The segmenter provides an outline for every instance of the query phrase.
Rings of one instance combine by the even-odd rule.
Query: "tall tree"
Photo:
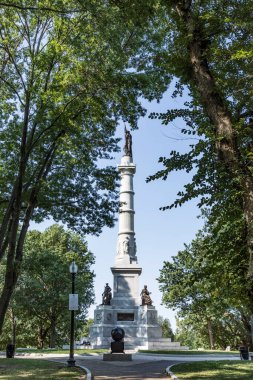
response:
[[[247,245],[248,271],[249,284],[252,288],[253,266],[253,162],[252,83],[250,79],[252,75],[251,60],[253,55],[252,46],[252,27],[250,19],[253,7],[252,0],[239,1],[181,0],[152,0],[148,9],[150,14],[148,19],[153,27],[157,27],[157,32],[154,36],[146,32],[146,40],[140,53],[132,59],[132,63],[136,70],[147,72],[152,68],[167,74],[174,86],[172,97],[187,95],[187,100],[181,109],[169,109],[164,113],[151,113],[150,118],[158,118],[165,124],[171,124],[176,119],[184,120],[181,132],[193,138],[188,152],[182,153],[172,150],[169,158],[161,156],[160,161],[164,167],[157,173],[147,180],[166,179],[172,170],[196,170],[191,182],[185,186],[185,190],[179,192],[178,198],[172,205],[163,207],[164,210],[181,204],[195,197],[200,197],[200,206],[217,204],[221,200],[232,194],[242,207],[246,231],[245,241]],[[146,1],[115,1],[113,3],[134,22],[140,22],[138,8],[145,7]]]
[[[245,255],[248,261],[247,278],[247,292],[253,295],[253,151],[252,95],[253,91],[251,78],[252,74],[251,62],[252,56],[252,27],[249,15],[252,15],[253,4],[252,0],[240,1],[216,1],[182,0],[176,1],[158,0],[152,2],[153,8],[150,18],[154,19],[153,24],[160,23],[153,43],[144,44],[142,52],[133,61],[137,70],[148,71],[150,66],[157,69],[161,68],[173,79],[172,86],[176,82],[172,97],[187,95],[187,100],[182,109],[170,109],[164,113],[152,113],[150,117],[159,119],[165,124],[171,124],[175,120],[182,123],[181,133],[192,139],[188,152],[181,153],[175,150],[170,153],[170,157],[159,157],[163,168],[146,180],[167,179],[170,172],[177,170],[195,171],[191,182],[185,185],[185,190],[178,193],[178,197],[172,205],[162,207],[163,210],[181,205],[192,198],[199,197],[199,206],[221,207],[229,201],[236,202],[242,210],[245,229],[244,241],[246,245]],[[128,5],[131,10],[129,14],[136,20],[132,10],[145,6],[145,2],[116,2],[123,13]],[[253,303],[250,310],[253,314]],[[147,39],[152,38],[147,34]]]
[[[2,3],[0,41],[0,96],[1,100],[0,115],[0,187],[1,191],[0,208],[0,259],[6,260],[6,273],[0,299],[0,332],[7,308],[21,269],[24,240],[31,220],[40,221],[51,216],[56,221],[61,221],[74,230],[85,233],[99,233],[104,225],[112,226],[117,202],[115,197],[116,173],[110,166],[104,167],[99,163],[99,159],[109,159],[117,149],[117,140],[113,138],[116,126],[120,118],[136,127],[137,118],[145,112],[139,104],[141,89],[151,98],[159,95],[164,88],[161,84],[158,71],[152,70],[148,76],[129,70],[129,59],[141,46],[141,35],[139,27],[124,19],[117,8],[104,1],[85,2],[60,0],[36,1],[27,0],[8,3]]]
[[[23,270],[18,280],[11,303],[10,314],[10,318],[14,315],[18,320],[19,325],[22,325],[22,332],[19,330],[21,337],[17,336],[17,341],[22,343],[23,335],[29,336],[29,343],[42,349],[46,341],[51,348],[68,340],[69,325],[68,296],[71,286],[71,281],[69,271],[69,266],[73,259],[78,265],[78,272],[76,278],[76,289],[79,296],[79,308],[76,317],[78,323],[77,332],[86,319],[87,313],[87,309],[93,301],[93,279],[94,275],[90,268],[94,261],[94,257],[87,249],[87,243],[77,234],[66,231],[60,225],[53,225],[47,229],[42,233],[38,231],[32,231],[28,232],[24,248],[24,253]]]
[[[245,230],[243,220],[239,217],[237,222],[216,218],[212,225],[209,220],[204,231],[199,232],[194,240],[174,257],[171,262],[165,262],[159,279],[161,289],[163,293],[163,300],[164,304],[177,310],[180,317],[187,326],[191,326],[190,332],[193,328],[198,336],[209,336],[209,346],[212,350],[216,346],[225,348],[228,344],[235,347],[242,341],[249,344],[250,340],[250,326],[249,319],[252,301],[251,295],[247,290],[247,280],[245,276],[247,269],[247,261],[243,242]]]
[[[74,259],[78,266],[78,272],[76,278],[76,288],[79,295],[79,308],[77,315],[78,324],[85,321],[87,314],[87,309],[93,301],[93,274],[90,267],[94,262],[94,257],[87,249],[87,244],[80,236],[69,231],[64,231],[63,227],[57,225],[53,225],[42,233],[36,231],[32,231],[28,233],[24,249],[25,254],[24,259],[24,269],[17,284],[17,289],[14,295],[16,308],[26,310],[27,316],[32,316],[36,317],[38,330],[42,329],[46,334],[38,337],[41,346],[46,338],[49,343],[50,347],[54,347],[57,341],[59,342],[68,335],[69,327],[68,296],[71,284],[69,272],[69,265]]]
[[[196,144],[192,145],[189,153],[182,155],[175,151],[171,152],[171,158],[159,158],[166,168],[149,179],[161,178],[166,179],[170,171],[177,169],[185,169],[189,172],[193,167],[197,167],[197,173],[193,178],[192,183],[186,186],[186,191],[178,193],[180,197],[174,205],[181,204],[189,199],[201,195],[201,204],[212,204],[220,200],[220,189],[225,197],[229,188],[240,196],[247,233],[246,237],[248,261],[248,276],[252,278],[253,254],[253,172],[252,149],[253,145],[252,122],[252,84],[248,79],[251,75],[251,67],[249,61],[252,54],[252,29],[248,16],[252,11],[252,1],[239,2],[235,1],[228,2],[218,1],[187,1],[161,1],[161,5],[164,9],[163,21],[169,25],[165,49],[154,58],[154,63],[166,64],[169,72],[178,78],[174,95],[179,95],[187,89],[191,100],[185,104],[186,108],[179,110],[170,110],[165,114],[151,116],[161,118],[165,124],[179,117],[183,117],[187,124],[187,128],[182,128],[182,132],[199,136],[200,141]]]

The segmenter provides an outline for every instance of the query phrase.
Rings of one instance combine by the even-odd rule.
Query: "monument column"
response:
[[[124,154],[118,167],[121,179],[120,196],[119,228],[118,232],[117,246],[114,265],[111,269],[113,276],[113,296],[110,285],[107,282],[102,297],[102,304],[98,305],[94,312],[94,323],[90,329],[90,338],[92,347],[99,348],[109,348],[111,343],[111,332],[117,325],[125,330],[125,336],[124,340],[125,348],[138,348],[168,349],[172,346],[178,349],[181,345],[175,342],[171,343],[169,339],[162,339],[162,331],[157,321],[157,312],[153,304],[146,284],[140,293],[139,286],[139,279],[142,269],[138,264],[136,250],[136,246],[134,224],[134,197],[133,180],[136,169],[132,156],[132,140],[130,132],[125,129],[125,139]]]
[[[125,307],[126,306],[136,306],[140,304],[139,287],[139,276],[142,270],[137,264],[136,245],[134,226],[134,201],[133,178],[136,171],[136,167],[132,158],[132,141],[130,132],[125,129],[125,139],[124,154],[118,167],[120,174],[121,181],[120,194],[119,225],[115,263],[114,267],[110,268],[114,277],[112,305]]]
[[[119,222],[119,228],[117,244],[117,248],[115,264],[123,264],[127,265],[133,262],[137,262],[136,249],[136,245],[134,227],[134,213],[135,215],[134,206],[133,176],[134,176],[136,170],[136,166],[132,162],[132,157],[128,156],[123,156],[121,160],[121,164],[117,166],[120,173],[121,182],[120,195]]]

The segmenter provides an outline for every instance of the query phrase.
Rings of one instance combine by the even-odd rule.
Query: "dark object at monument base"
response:
[[[124,353],[124,342],[117,341],[115,342],[111,342],[111,353]]]
[[[103,361],[132,361],[132,354],[116,353],[106,353],[108,354],[103,354]]]
[[[111,353],[109,354],[104,354],[103,356],[103,360],[106,361],[127,361],[132,360],[132,355],[130,354],[125,354],[124,351],[124,343],[123,339],[125,335],[125,333],[123,329],[119,327],[115,327],[111,332],[111,335],[114,341],[115,342],[111,342]]]
[[[249,360],[249,354],[248,347],[244,346],[240,346],[239,348],[240,356],[241,360]]]
[[[114,341],[118,342],[122,341],[125,335],[125,331],[121,328],[119,327],[114,328],[111,332],[111,335]]]
[[[14,358],[15,349],[15,345],[13,344],[8,344],[6,347],[6,358]]]

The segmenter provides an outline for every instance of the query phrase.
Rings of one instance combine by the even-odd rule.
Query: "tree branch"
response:
[[[41,7],[29,6],[25,6],[14,3],[12,3],[0,2],[0,6],[8,8],[12,8],[22,10],[41,11],[47,11],[61,14],[76,13],[81,11],[81,9],[69,9],[63,10],[65,9],[60,9],[49,7]]]
[[[52,164],[52,163],[57,146],[57,142],[64,132],[65,131],[61,131],[56,138],[48,152],[38,174],[36,179],[34,188],[31,191],[30,197],[28,203],[28,205],[23,222],[20,234],[18,240],[15,258],[18,261],[22,261],[23,251],[23,247],[26,234],[29,227],[30,220],[35,207],[37,202],[37,197],[39,193],[41,186],[41,180],[45,180]]]

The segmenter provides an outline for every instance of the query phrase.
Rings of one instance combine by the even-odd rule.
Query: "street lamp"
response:
[[[67,361],[69,367],[75,366],[74,353],[74,311],[79,309],[78,308],[78,294],[75,294],[75,278],[78,268],[74,260],[70,265],[69,270],[71,274],[72,280],[72,292],[69,296],[69,309],[71,312],[71,320],[70,341],[70,351],[69,358],[68,363]]]

